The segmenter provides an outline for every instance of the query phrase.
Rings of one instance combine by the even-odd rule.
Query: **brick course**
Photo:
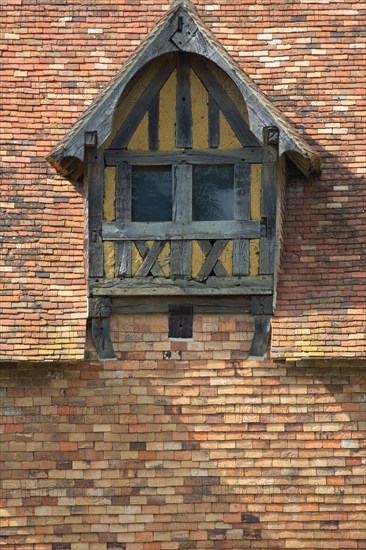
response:
[[[365,231],[365,77],[363,22],[363,5],[357,2],[306,3],[260,0],[254,4],[246,0],[237,4],[227,1],[217,4],[197,3],[198,14],[247,73],[321,154],[323,169],[321,178],[299,182],[288,189],[286,210],[284,252],[279,282],[277,315],[274,321],[272,352],[274,357],[362,357],[365,351],[365,270],[363,246]],[[76,0],[29,3],[24,0],[3,2],[4,64],[2,75],[3,109],[1,115],[2,176],[1,271],[3,282],[0,358],[16,360],[82,359],[85,345],[86,292],[83,258],[83,192],[56,175],[43,158],[70,128],[168,8],[166,3],[101,0],[91,5]]]
[[[209,315],[195,318],[194,337],[178,357],[175,353],[176,342],[168,341],[165,316],[154,314],[147,320],[143,315],[113,318],[113,329],[118,328],[117,361],[97,362],[91,347],[87,363],[2,364],[1,369],[2,418],[1,455],[2,497],[2,540],[4,548],[92,550],[116,549],[135,550],[179,550],[301,548],[312,550],[334,548],[345,550],[364,548],[364,477],[366,460],[363,435],[365,415],[364,376],[361,362],[309,360],[300,362],[248,361],[235,360],[238,345],[250,346],[250,317],[236,316],[228,324],[227,316]],[[222,359],[224,341],[213,337],[230,329],[231,345]],[[139,358],[142,337],[147,350],[145,359]],[[132,330],[136,338],[128,338]]]

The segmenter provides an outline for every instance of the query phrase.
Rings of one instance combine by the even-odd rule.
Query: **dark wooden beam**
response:
[[[116,357],[111,339],[110,326],[111,305],[109,297],[103,297],[91,298],[89,305],[91,320],[91,329],[92,337],[99,359],[113,359]]]
[[[85,180],[88,198],[88,267],[89,277],[103,277],[104,270],[103,259],[102,224],[103,202],[104,159],[102,148],[98,148],[98,137],[96,132],[85,132]]]
[[[260,250],[260,274],[273,274],[275,267],[275,251],[276,229],[277,192],[278,184],[278,155],[279,131],[275,126],[270,128],[264,128],[263,137],[264,142],[263,153],[262,178],[261,215],[263,222],[263,233],[261,237]]]
[[[189,56],[186,54],[182,53],[177,55],[177,75],[176,98],[176,147],[181,148],[192,148],[192,113],[191,100],[190,77],[190,67]]]
[[[129,222],[125,223],[103,222],[103,240],[109,241],[128,240],[184,240],[207,239],[221,239],[223,235],[228,239],[235,238],[255,239],[260,237],[260,222],[256,220],[230,221],[194,221],[190,223],[177,221],[175,222]]]
[[[248,359],[253,358],[263,358],[266,354],[268,346],[270,340],[271,328],[271,321],[272,317],[269,315],[254,315],[254,330],[251,344],[248,356]]]
[[[143,152],[129,151],[118,149],[110,149],[105,152],[105,161],[107,166],[113,166],[122,163],[129,163],[133,165],[169,165],[181,162],[186,162],[192,164],[231,164],[240,162],[257,164],[262,162],[263,158],[263,150],[261,146],[255,146],[242,149],[237,149],[224,151],[216,150],[187,150],[183,152],[171,152],[169,153],[157,151]]]

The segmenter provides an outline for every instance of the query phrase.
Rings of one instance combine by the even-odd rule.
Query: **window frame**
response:
[[[169,153],[158,153],[109,150],[105,152],[106,166],[115,165],[117,170],[116,185],[116,222],[103,223],[109,234],[115,225],[115,230],[111,238],[140,239],[148,238],[155,239],[161,238],[172,239],[227,238],[259,238],[259,222],[251,220],[250,204],[251,188],[250,167],[251,163],[260,163],[262,159],[261,149],[251,148],[251,158],[247,158],[248,152],[242,149],[222,152],[200,151],[181,151]],[[234,165],[234,216],[232,220],[192,221],[193,165]],[[131,220],[132,204],[132,166],[160,166],[168,165],[172,167],[172,220],[163,222],[157,221],[139,222]],[[117,224],[124,233],[118,233]]]

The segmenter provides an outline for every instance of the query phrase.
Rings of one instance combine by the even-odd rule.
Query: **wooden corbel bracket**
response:
[[[251,312],[253,316],[254,330],[251,345],[248,356],[248,359],[262,359],[266,355],[271,333],[271,321],[273,314],[273,295],[268,296],[252,296],[251,303]]]
[[[92,336],[99,358],[103,360],[116,358],[111,338],[110,325],[111,307],[110,298],[106,297],[96,297],[90,299],[90,306],[91,328]]]

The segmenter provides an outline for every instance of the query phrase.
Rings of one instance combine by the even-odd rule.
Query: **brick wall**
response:
[[[168,341],[166,314],[113,316],[112,331],[119,359],[98,363],[90,345],[88,363],[1,364],[2,433],[0,474],[3,479],[0,496],[2,500],[1,545],[8,550],[129,550],[300,549],[314,550],[327,548],[348,550],[365,548],[365,515],[364,493],[365,453],[363,435],[365,414],[364,373],[361,362],[344,360],[295,362],[245,361],[252,333],[252,320],[245,316],[195,315],[193,340]]]

